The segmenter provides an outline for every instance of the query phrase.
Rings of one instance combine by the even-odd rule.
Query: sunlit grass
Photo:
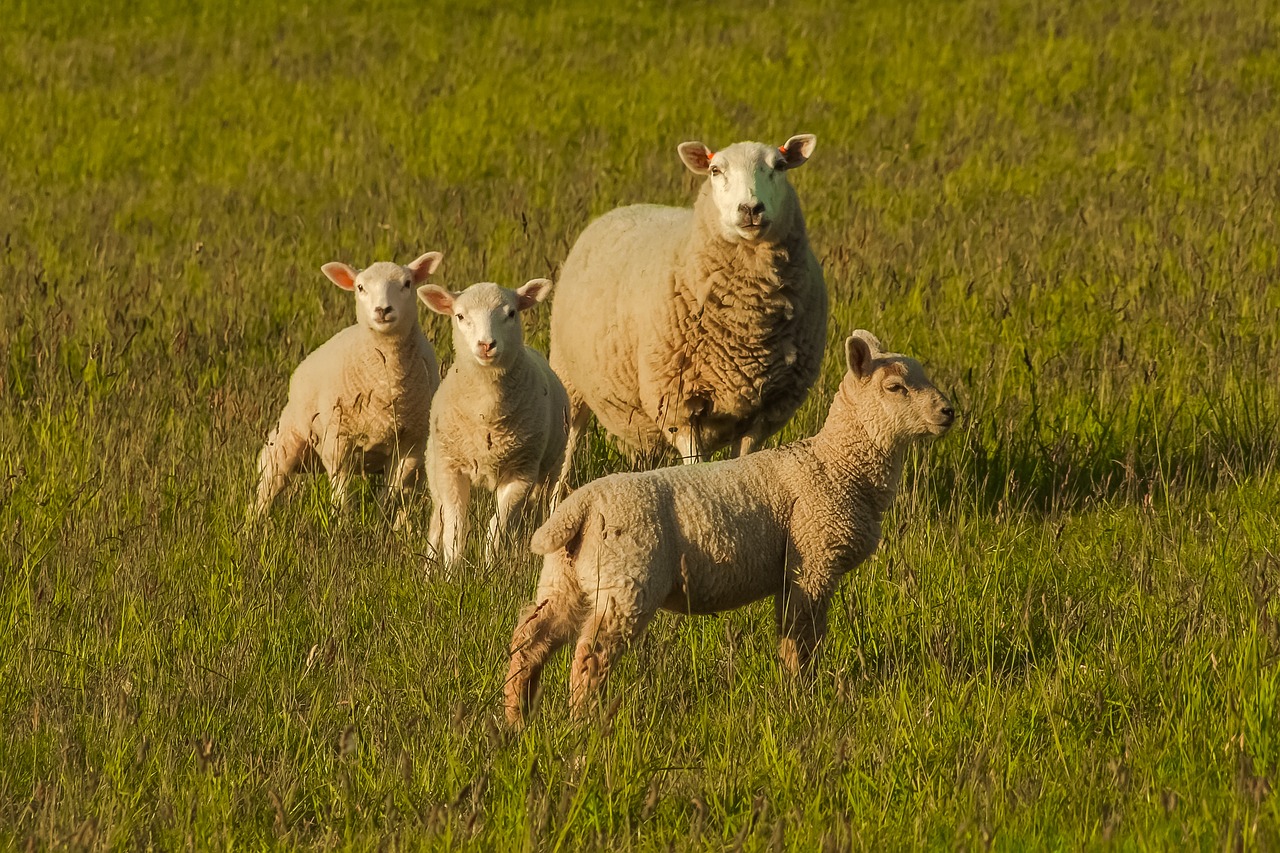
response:
[[[0,48],[0,276],[0,727],[0,846],[644,848],[980,846],[1280,847],[1280,565],[1274,523],[1280,500],[1280,300],[1277,216],[1280,13],[1254,3],[1030,3],[582,4],[168,4],[4,3]],[[422,532],[392,532],[371,500],[332,520],[322,477],[294,484],[264,530],[244,526],[256,452],[300,358],[352,318],[350,301],[318,273],[330,259],[361,265],[441,250],[446,285],[552,275],[588,219],[620,203],[690,203],[695,185],[674,156],[679,141],[783,140],[797,131],[818,134],[815,158],[794,176],[833,299],[832,343],[859,326],[923,360],[963,412],[954,434],[912,457],[880,554],[843,584],[815,679],[792,685],[775,666],[771,605],[695,620],[663,615],[611,679],[606,716],[586,727],[567,721],[564,663],[550,667],[544,701],[529,731],[513,738],[496,725],[508,637],[538,569],[526,553],[445,575],[428,562]],[[842,366],[832,346],[822,382],[782,438],[810,435],[823,419]],[[596,435],[580,463],[580,481],[623,467],[623,458]],[[449,331],[423,312],[429,335],[447,362]],[[532,342],[546,346],[546,311],[530,317]]]

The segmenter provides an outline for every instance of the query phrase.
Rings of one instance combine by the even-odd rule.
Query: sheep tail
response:
[[[556,508],[549,519],[533,534],[530,545],[531,551],[537,554],[546,555],[565,547],[574,552],[591,503],[579,491],[572,494]]]

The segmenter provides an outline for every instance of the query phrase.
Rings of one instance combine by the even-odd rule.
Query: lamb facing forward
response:
[[[379,261],[361,272],[337,261],[323,265],[322,271],[337,287],[354,292],[358,322],[337,333],[303,360],[292,375],[287,404],[259,456],[260,477],[255,508],[258,517],[265,514],[293,471],[317,456],[330,478],[334,508],[344,507],[350,477],[358,471],[385,472],[387,507],[421,469],[427,441],[429,408],[439,383],[439,368],[435,353],[419,325],[414,286],[437,270],[442,254],[429,251],[406,266]]]
[[[603,427],[630,448],[646,454],[672,446],[687,463],[707,459],[718,449],[731,445],[735,456],[751,452],[782,427],[802,403],[819,374],[826,341],[827,295],[820,265],[810,248],[799,201],[785,174],[805,163],[815,147],[815,136],[797,134],[780,147],[744,141],[714,153],[699,141],[680,144],[679,153],[687,169],[706,178],[693,209],[644,204],[618,208],[589,224],[565,260],[552,310],[550,363],[566,386],[572,404],[568,450],[556,493],[567,492],[574,447],[593,411]]]
[[[456,360],[442,382],[433,406],[427,454],[428,481],[433,503],[428,541],[447,565],[454,562],[463,548],[467,533],[467,509],[473,484],[496,490],[497,508],[489,527],[486,554],[492,557],[499,536],[509,533],[520,518],[534,487],[547,486],[562,463],[567,433],[568,399],[564,388],[540,352],[524,345],[519,314],[544,300],[552,288],[549,279],[533,279],[515,291],[490,283],[476,283],[460,294],[432,285],[422,288],[420,297],[433,311],[451,317]]]
[[[879,542],[881,520],[896,491],[906,450],[914,440],[946,433],[956,417],[946,398],[930,383],[918,361],[882,350],[874,337],[859,329],[845,343],[848,368],[823,428],[811,438],[734,460],[608,476],[590,483],[569,496],[533,536],[532,551],[546,555],[535,600],[520,616],[510,645],[510,667],[506,688],[506,719],[520,726],[536,696],[543,664],[555,650],[577,636],[570,687],[572,713],[580,717],[619,654],[642,633],[659,608],[699,615],[736,607],[774,595],[782,662],[793,673],[806,668],[825,632],[827,607],[841,577],[873,554]]]

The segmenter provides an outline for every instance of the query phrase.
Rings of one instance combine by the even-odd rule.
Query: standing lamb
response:
[[[659,608],[693,614],[713,613],[773,595],[783,664],[793,674],[807,668],[825,631],[827,606],[841,578],[871,555],[879,544],[881,519],[894,497],[908,445],[923,437],[945,434],[955,419],[953,409],[913,359],[883,351],[874,337],[859,329],[845,343],[848,367],[823,428],[812,438],[735,460],[609,476],[590,483],[568,497],[533,536],[532,551],[546,555],[535,600],[520,616],[511,643],[505,707],[508,721],[520,726],[537,693],[541,671],[550,654],[577,635],[577,645],[571,669],[571,708],[580,717],[619,654],[642,633]]]
[[[563,461],[568,427],[568,396],[542,354],[524,344],[519,312],[532,308],[548,296],[552,282],[536,278],[514,291],[492,283],[476,283],[460,294],[433,285],[422,288],[420,297],[433,311],[451,317],[456,360],[442,382],[431,413],[431,427],[427,453],[428,482],[433,502],[429,541],[447,565],[455,562],[465,543],[471,486],[479,484],[496,491],[496,512],[489,524],[486,557],[493,556],[499,536],[509,533],[518,522],[533,489],[548,486]]]
[[[260,454],[258,464],[260,475],[255,509],[258,516],[264,516],[292,473],[317,456],[330,478],[333,506],[340,510],[346,503],[349,478],[358,471],[386,473],[386,506],[390,513],[396,498],[421,469],[427,440],[430,406],[440,380],[437,358],[419,323],[414,286],[436,271],[443,255],[429,251],[406,266],[381,261],[360,272],[341,262],[326,263],[321,270],[338,287],[355,293],[357,323],[337,333],[303,360],[292,375],[287,404]]]
[[[619,208],[594,221],[580,236],[564,265],[552,311],[550,363],[565,384],[571,403],[570,441],[556,493],[567,492],[573,450],[593,411],[604,428],[632,450],[647,454],[672,445],[686,462],[704,460],[730,444],[734,456],[749,453],[782,427],[801,404],[818,377],[825,346],[827,295],[820,265],[810,249],[800,203],[785,173],[807,162],[817,142],[813,135],[794,135],[781,147],[743,141],[715,153],[698,141],[679,145],[680,159],[695,174],[708,175],[693,209],[644,204]]]

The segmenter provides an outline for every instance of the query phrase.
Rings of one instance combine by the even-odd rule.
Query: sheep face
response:
[[[794,196],[784,173],[807,162],[816,144],[816,136],[803,134],[793,137],[778,148],[759,143],[740,142],[714,153],[700,142],[685,142],[678,147],[682,161],[693,173],[708,176],[723,238],[727,240],[752,242],[767,239],[776,232],[779,221],[790,220],[786,206],[791,203]]]
[[[451,317],[455,355],[458,360],[468,354],[482,367],[502,368],[507,366],[522,353],[523,342],[522,326],[517,314],[542,302],[550,292],[551,282],[546,279],[534,279],[514,291],[492,283],[478,283],[457,294],[434,285],[425,286],[419,290],[419,296],[433,311]]]
[[[857,330],[847,339],[845,344],[848,371],[842,383],[842,393],[856,401],[864,421],[887,447],[917,438],[944,435],[954,423],[955,413],[949,401],[929,380],[919,362],[901,354],[884,352],[876,338],[864,330]]]
[[[404,267],[390,262],[377,262],[361,272],[343,263],[333,262],[322,266],[322,272],[340,288],[355,293],[358,323],[376,334],[399,335],[417,323],[414,285],[426,278],[436,270],[442,257],[439,252],[428,252]]]

